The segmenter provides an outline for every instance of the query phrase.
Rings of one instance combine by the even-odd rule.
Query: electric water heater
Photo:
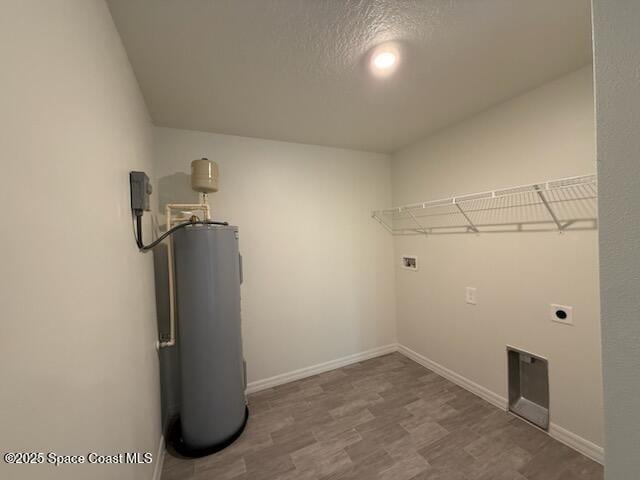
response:
[[[202,456],[219,450],[237,438],[244,428],[248,413],[245,400],[246,374],[242,348],[240,304],[240,286],[242,279],[242,268],[238,245],[238,230],[236,226],[208,224],[188,226],[175,232],[173,236],[173,250],[174,254],[180,367],[180,442],[176,449],[181,453],[190,456]]]

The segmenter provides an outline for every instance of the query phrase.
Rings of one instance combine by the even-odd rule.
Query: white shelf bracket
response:
[[[480,233],[478,229],[474,224],[466,213],[462,208],[459,203],[457,203],[454,199],[454,204],[462,215],[465,218],[469,225],[469,229],[476,233]]]
[[[420,231],[422,231],[425,236],[428,235],[427,230],[417,219],[410,210],[407,210],[408,215],[411,217],[414,222],[418,227]]]
[[[567,225],[563,226],[560,222],[552,209],[539,185],[535,185],[535,189],[537,194],[543,203],[548,212],[552,218],[557,227],[561,233]]]
[[[386,230],[393,234],[393,229],[383,220],[379,217],[378,218],[377,212],[372,213],[372,217],[378,221]]]

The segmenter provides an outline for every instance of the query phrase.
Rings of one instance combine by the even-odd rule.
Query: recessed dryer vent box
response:
[[[508,361],[509,405],[509,410],[515,414],[543,429],[548,431],[549,423],[549,391],[548,360],[527,352],[521,351],[511,347],[507,347]]]

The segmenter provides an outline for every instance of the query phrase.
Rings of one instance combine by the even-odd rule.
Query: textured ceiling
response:
[[[441,128],[591,62],[590,0],[261,0],[108,0],[155,125],[390,153]],[[397,72],[389,78],[375,78],[367,71],[368,54],[373,47],[388,40],[398,43],[403,58]]]

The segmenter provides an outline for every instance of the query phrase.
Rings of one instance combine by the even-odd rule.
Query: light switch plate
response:
[[[562,305],[556,304],[550,304],[550,317],[552,321],[563,324],[568,325],[573,325],[573,315],[572,313],[573,307],[569,306]]]
[[[466,303],[472,305],[476,305],[477,303],[477,291],[475,287],[466,287]]]

